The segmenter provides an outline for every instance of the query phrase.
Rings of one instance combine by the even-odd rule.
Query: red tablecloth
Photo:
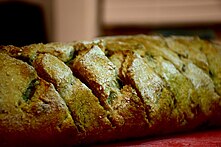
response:
[[[175,147],[186,146],[200,146],[198,147],[204,146],[208,147],[209,146],[219,146],[221,147],[221,129],[216,129],[218,130],[211,130],[196,132],[182,134],[176,135],[166,136],[158,138],[146,139],[133,141],[121,142],[103,145],[98,145],[100,146],[111,147],[115,146],[126,147],[132,147],[153,146],[171,146]]]

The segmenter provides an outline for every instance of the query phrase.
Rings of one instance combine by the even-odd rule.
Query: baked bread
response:
[[[204,127],[221,126],[221,45],[203,40],[196,37],[169,37],[139,35],[135,36],[118,36],[101,38],[91,41],[79,41],[68,43],[64,43],[32,44],[24,47],[6,46],[0,46],[0,146],[49,145],[60,146],[83,145],[106,142],[125,139],[166,134],[170,133],[195,130]]]

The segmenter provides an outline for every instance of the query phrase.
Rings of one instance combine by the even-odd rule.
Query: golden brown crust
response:
[[[109,60],[98,46],[95,46],[90,49],[86,50],[76,57],[73,62],[72,68],[74,73],[79,76],[82,81],[89,85],[90,88],[94,91],[95,95],[101,99],[101,103],[106,106],[108,107],[108,98],[112,90],[115,91],[118,89],[119,85],[117,81],[117,77],[116,68],[114,64]]]
[[[100,100],[101,104],[104,108],[109,114],[109,118],[114,128],[115,128],[113,132],[117,131],[115,135],[117,139],[118,138],[123,138],[133,136],[141,135],[140,131],[131,131],[134,130],[141,130],[149,125],[147,123],[145,111],[144,107],[140,99],[137,95],[134,89],[127,85],[120,90],[119,82],[117,81],[118,77],[116,70],[116,68],[110,60],[109,60],[98,46],[95,46],[90,49],[85,50],[78,55],[74,60],[72,65],[72,69],[75,74],[90,87],[95,94]],[[146,132],[143,133],[146,134]]]
[[[57,43],[41,44],[34,44],[22,47],[8,46],[0,46],[0,145],[57,145],[78,145],[132,138],[182,131],[191,130],[203,126],[216,125],[221,126],[221,93],[220,89],[221,85],[221,47],[219,45],[202,40],[196,37],[170,37],[138,35],[136,36],[130,36],[108,37],[87,42]]]
[[[0,127],[1,137],[1,143],[5,143],[5,145],[9,145],[15,142],[22,145],[23,144],[37,143],[41,144],[50,142],[53,143],[52,139],[58,138],[61,131],[68,133],[72,129],[72,133],[77,131],[75,127],[65,104],[63,100],[59,95],[52,84],[48,83],[42,79],[37,78],[37,74],[33,68],[27,64],[19,60],[12,58],[5,54],[0,53],[1,65],[1,83],[0,87],[1,99]],[[35,80],[34,85],[29,88],[31,81]],[[26,92],[30,90],[32,91],[28,95]]]
[[[166,121],[167,122],[174,123],[170,121],[172,119],[170,115],[171,115],[173,107],[170,107],[174,104],[173,95],[167,88],[166,85],[162,79],[146,64],[144,59],[141,58],[139,54],[133,53],[128,53],[123,63],[121,73],[125,79],[122,81],[126,81],[129,85],[129,82],[136,90],[140,98],[141,98],[145,105],[146,110],[148,117],[150,128],[150,130],[154,130],[154,134],[155,133],[160,130],[162,133],[162,130],[166,131],[167,128],[168,130],[168,125],[169,123],[166,125]],[[165,122],[165,126],[159,125]],[[164,117],[159,117],[162,116]]]
[[[98,98],[94,96],[90,89],[85,85],[78,79],[74,77],[70,68],[57,58],[49,54],[39,54],[34,61],[33,64],[35,68],[41,77],[45,79],[54,84],[57,90],[66,103],[79,132],[78,132],[80,136],[84,139],[85,137],[88,138],[87,142],[92,142],[94,138],[102,137],[104,133],[112,130],[111,124],[107,118],[107,114],[104,110],[99,103]],[[81,141],[81,139],[78,140]]]

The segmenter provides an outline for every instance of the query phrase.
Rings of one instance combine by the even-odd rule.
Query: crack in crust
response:
[[[34,60],[33,64],[39,75],[50,82],[52,82],[61,96],[64,100],[69,109],[71,115],[78,129],[79,133],[82,138],[88,138],[87,142],[92,142],[94,138],[102,138],[105,136],[104,133],[108,134],[108,132],[112,132],[109,130],[113,130],[107,116],[108,114],[99,103],[98,99],[93,94],[90,89],[79,80],[73,76],[72,72],[68,66],[61,61],[55,57],[49,54],[41,54]]]
[[[1,97],[0,106],[1,110],[0,117],[0,137],[1,142],[6,142],[6,145],[13,145],[15,142],[22,145],[29,144],[41,144],[48,143],[54,139],[58,140],[53,142],[58,144],[62,137],[59,135],[61,130],[67,134],[76,134],[71,119],[66,119],[67,123],[63,124],[62,123],[67,116],[67,109],[65,104],[54,88],[52,84],[48,83],[42,79],[38,77],[34,68],[24,62],[11,57],[6,54],[0,53],[0,58],[2,62],[0,64],[0,71],[1,76],[0,83],[0,99]],[[33,85],[31,89],[29,86],[32,81],[36,81],[38,84]],[[27,95],[28,99],[23,100],[24,93],[32,93]],[[60,129],[56,128],[60,123],[61,125]],[[39,141],[36,140],[36,136],[38,136]],[[67,137],[65,133],[63,137]]]
[[[0,137],[2,142],[6,141],[10,142],[10,138],[17,142],[24,139],[21,134],[26,133],[31,142],[40,143],[34,139],[36,135],[40,137],[44,143],[57,142],[61,142],[62,145],[83,144],[135,137],[164,133],[168,133],[188,129],[193,129],[203,125],[221,125],[221,70],[221,46],[217,44],[205,41],[195,37],[170,37],[138,35],[136,36],[130,36],[108,37],[87,42],[55,43],[41,44],[34,44],[22,47],[8,46],[0,46],[0,57],[1,59],[0,68]],[[40,128],[41,126],[45,131],[43,134]]]
[[[146,115],[143,104],[142,104],[135,91],[128,85],[123,86],[121,90],[117,79],[118,79],[116,68],[110,60],[106,57],[104,53],[99,47],[95,45],[93,47],[83,51],[79,53],[79,54],[73,61],[71,66],[72,70],[76,76],[88,85],[99,99],[101,104],[105,109],[105,110],[109,112],[109,117],[112,123],[117,130],[124,133],[120,136],[128,136],[129,133],[131,136],[139,135],[138,132],[134,131],[131,134],[131,130],[135,129],[135,126],[139,131],[143,127],[148,127],[148,120],[146,120]],[[125,92],[129,90],[131,92]],[[138,117],[139,121],[137,122]],[[115,134],[118,135],[120,134]]]

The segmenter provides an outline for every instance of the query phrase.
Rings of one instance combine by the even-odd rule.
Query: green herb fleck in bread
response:
[[[33,44],[22,47],[18,47],[11,45],[0,47],[0,146],[15,146],[45,145],[64,146],[83,145],[107,142],[147,136],[153,136],[197,129],[213,126],[221,126],[221,45],[203,40],[196,37],[170,37],[138,35],[134,36],[117,36],[100,38],[93,41],[83,41],[64,43]]]

